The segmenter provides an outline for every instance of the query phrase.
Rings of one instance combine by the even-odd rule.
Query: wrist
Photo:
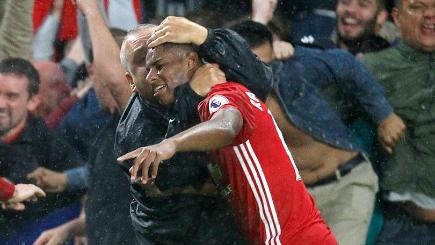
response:
[[[59,188],[61,192],[65,191],[67,189],[68,183],[68,178],[66,174],[65,173],[61,173],[60,176],[60,183]]]
[[[207,39],[208,35],[208,29],[202,26],[198,25],[198,30],[197,35],[194,36],[194,38],[193,43],[198,46],[202,45]]]
[[[268,17],[261,14],[262,13],[256,14],[258,13],[253,13],[252,17],[252,21],[260,23],[264,25],[267,25],[268,21],[269,23],[269,19]]]

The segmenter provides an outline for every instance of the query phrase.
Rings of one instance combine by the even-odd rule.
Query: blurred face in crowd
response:
[[[414,48],[428,52],[435,52],[435,0],[402,0],[400,5],[393,9],[393,13],[392,13],[395,23],[399,27],[403,41]]]
[[[14,128],[20,125],[20,124],[24,124],[27,118],[28,112],[34,110],[38,106],[39,102],[36,96],[30,96],[28,91],[28,87],[29,81],[25,76],[19,76],[14,74],[4,73],[6,74],[0,73],[0,136],[4,135]]]
[[[257,55],[258,58],[262,61],[267,64],[269,64],[273,61],[274,57],[273,53],[274,55],[272,44],[271,46],[270,42],[266,42],[257,47],[252,49],[252,52]]]
[[[336,9],[337,27],[337,31],[340,38],[346,40],[353,40],[362,38],[369,35],[375,34],[376,25],[382,25],[386,21],[387,15],[386,11],[381,8],[378,3],[378,0],[338,0]]]
[[[189,82],[192,77],[194,72],[198,66],[198,56],[194,51],[186,52],[182,49],[174,48],[175,44],[164,44],[149,50],[147,56],[147,66],[149,70],[147,77],[147,83],[151,86],[153,94],[160,104],[166,106],[172,104],[175,100],[175,88],[185,83]]]
[[[51,112],[56,108],[57,108],[61,101],[65,98],[70,95],[70,89],[66,81],[65,75],[61,69],[55,62],[41,61],[37,62],[33,62],[34,67],[35,67],[39,74],[40,80],[39,96],[41,99],[41,104],[38,106],[36,114],[40,116],[43,116],[47,115]]]
[[[133,92],[138,92],[141,98],[152,103],[158,103],[153,96],[152,89],[146,82],[146,77],[148,73],[148,69],[146,66],[146,57],[148,50],[148,48],[146,44],[149,37],[154,30],[155,26],[151,26],[148,28],[143,28],[140,32],[128,35],[122,48],[122,51],[127,58],[128,68],[126,75],[127,80],[128,80]]]

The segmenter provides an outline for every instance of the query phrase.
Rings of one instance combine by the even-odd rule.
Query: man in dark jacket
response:
[[[232,222],[232,214],[228,213],[227,203],[217,194],[209,172],[207,168],[207,162],[201,153],[188,153],[176,155],[171,161],[164,162],[159,170],[159,175],[151,185],[144,186],[139,183],[132,183],[132,191],[134,200],[131,206],[132,220],[141,243],[194,244],[238,244],[243,242]],[[198,123],[199,117],[195,107],[202,98],[199,94],[207,94],[199,91],[193,91],[188,85],[182,86],[175,91],[177,100],[171,109],[165,110],[157,105],[152,97],[153,91],[145,85],[146,74],[145,59],[147,48],[146,41],[154,26],[142,26],[133,31],[126,37],[121,53],[121,60],[127,72],[127,78],[136,92],[132,97],[121,118],[117,131],[115,147],[118,155],[124,154],[141,146],[158,142]],[[181,27],[186,28],[186,37],[197,37],[199,33],[192,30],[201,29],[202,40],[198,42],[191,40],[180,40],[184,42],[191,42],[197,45],[202,58],[208,61],[219,63],[221,69],[225,71],[227,78],[237,81],[243,81],[264,100],[271,87],[271,74],[270,69],[262,64],[250,51],[243,39],[230,30],[208,30],[183,18],[169,17],[162,23],[176,21]],[[221,192],[226,192],[222,187]]]

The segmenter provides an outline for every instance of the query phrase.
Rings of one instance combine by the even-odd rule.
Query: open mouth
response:
[[[435,24],[424,23],[421,27],[422,32],[425,34],[434,34],[435,32]]]
[[[160,93],[163,92],[164,89],[168,87],[165,85],[159,85],[155,87],[154,88],[153,90],[154,96],[159,96]]]
[[[358,20],[354,18],[346,17],[348,18],[342,18],[342,20],[343,24],[350,25],[356,25],[358,24]]]

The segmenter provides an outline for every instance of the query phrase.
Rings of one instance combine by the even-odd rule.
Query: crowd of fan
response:
[[[4,200],[0,216],[0,244],[62,244],[74,238],[77,244],[135,244],[134,229],[130,221],[130,182],[115,159],[120,155],[114,149],[116,127],[124,109],[128,106],[134,85],[128,78],[129,67],[125,55],[134,45],[128,47],[129,36],[140,35],[138,25],[144,23],[164,25],[169,34],[172,28],[195,22],[211,32],[228,27],[241,36],[260,60],[272,67],[275,85],[265,100],[283,134],[305,183],[326,222],[332,230],[340,244],[435,244],[435,105],[435,0],[367,0],[309,1],[293,0],[211,1],[167,0],[163,1],[117,0],[56,0],[50,1],[28,0],[0,2],[0,176],[17,185],[8,198],[17,194],[23,187],[22,183],[32,183],[48,194],[36,202],[22,204],[20,199]],[[208,66],[203,80],[216,75],[217,66]],[[42,191],[28,184],[35,192],[29,198],[42,197]]]

